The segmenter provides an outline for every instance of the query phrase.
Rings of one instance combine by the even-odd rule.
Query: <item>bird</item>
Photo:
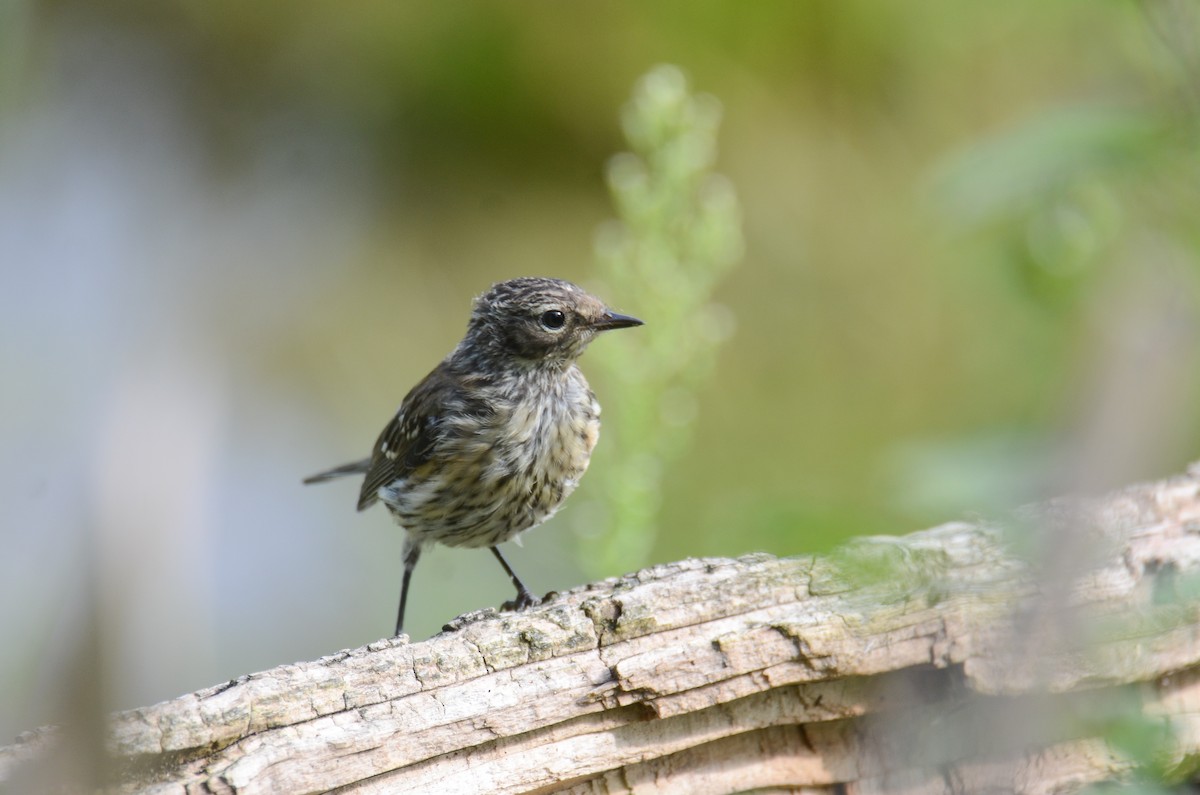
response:
[[[489,547],[517,590],[517,598],[503,606],[521,610],[539,603],[503,556],[498,545],[551,518],[576,487],[587,468],[599,435],[600,404],[576,362],[598,333],[643,325],[640,319],[610,310],[603,301],[573,283],[555,278],[523,277],[497,283],[475,299],[465,335],[455,348],[405,396],[398,410],[381,432],[369,457],[304,478],[305,485],[348,476],[364,475],[357,503],[358,512],[381,502],[404,531],[402,583],[394,635],[402,635],[411,577],[424,548],[432,543],[469,548]]]

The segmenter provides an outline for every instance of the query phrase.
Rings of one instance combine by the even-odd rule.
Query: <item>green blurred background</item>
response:
[[[1101,488],[1178,471],[1197,456],[1200,67],[1195,10],[1176,2],[683,2],[613,3],[17,2],[0,6],[0,350],[6,386],[0,393],[0,738],[56,718],[75,678],[101,682],[103,708],[145,704],[261,668],[371,642],[390,628],[399,586],[401,537],[383,510],[354,514],[355,483],[302,489],[302,476],[365,455],[402,397],[460,338],[472,297],[497,279],[546,274],[586,283],[648,323],[621,345],[648,345],[657,328],[653,303],[601,273],[593,248],[598,228],[616,214],[605,184],[606,161],[626,148],[618,116],[639,77],[659,63],[675,64],[724,107],[717,164],[740,199],[745,254],[709,297],[730,333],[684,411],[686,453],[661,464],[656,534],[634,560],[581,567],[579,548],[603,521],[621,451],[603,441],[577,496],[509,558],[537,592],[687,556],[818,553],[855,534],[898,533],[1076,488]],[[458,613],[509,599],[508,581],[486,552],[438,549],[426,555],[415,575],[408,624],[417,639]],[[628,391],[602,339],[584,359],[612,438]]]

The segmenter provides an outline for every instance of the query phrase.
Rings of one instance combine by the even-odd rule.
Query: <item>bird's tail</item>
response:
[[[303,480],[303,484],[311,484],[318,483],[346,476],[367,473],[371,464],[370,458],[346,464],[321,472],[308,477]]]

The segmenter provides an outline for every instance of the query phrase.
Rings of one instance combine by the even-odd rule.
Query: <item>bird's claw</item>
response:
[[[534,607],[541,604],[542,600],[535,596],[527,590],[518,592],[516,599],[507,601],[501,605],[501,610],[506,611],[522,611],[530,607]]]

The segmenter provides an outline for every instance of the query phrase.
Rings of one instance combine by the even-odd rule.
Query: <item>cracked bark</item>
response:
[[[280,666],[167,702],[112,716],[109,748],[121,771],[112,791],[161,793],[388,792],[482,793],[727,793],[747,791],[948,793],[962,791],[1069,792],[1093,781],[1129,776],[1136,764],[1107,743],[1100,729],[1114,720],[1142,717],[1174,729],[1155,750],[1178,762],[1200,751],[1200,472],[1094,499],[1056,501],[1024,512],[1019,524],[1032,533],[1073,532],[1096,560],[1060,583],[1012,553],[999,524],[954,523],[899,538],[866,538],[827,558],[778,559],[761,553],[734,560],[686,560],[572,590],[520,615],[484,611],[452,621],[453,629],[422,643],[387,640],[311,662]],[[0,751],[0,781],[28,757],[54,753],[52,733]]]

